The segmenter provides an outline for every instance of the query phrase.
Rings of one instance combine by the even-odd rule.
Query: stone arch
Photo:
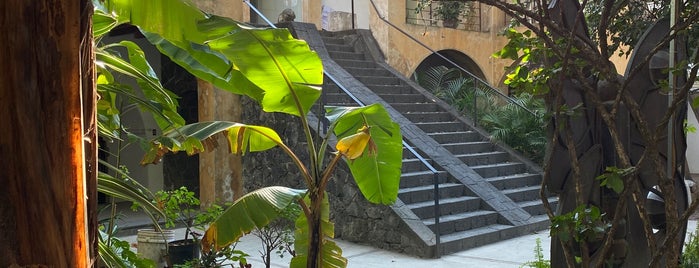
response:
[[[483,71],[473,59],[467,55],[457,50],[449,49],[444,49],[437,52],[451,61],[457,64],[463,68],[471,74],[487,82],[487,80]],[[441,65],[449,67],[453,67],[453,65],[446,60],[435,53],[432,54],[423,59],[421,63],[417,66],[413,74],[413,76],[417,73],[425,71],[432,67]]]

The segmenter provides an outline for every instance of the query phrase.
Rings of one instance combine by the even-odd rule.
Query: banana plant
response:
[[[226,18],[203,13],[187,0],[154,0],[148,1],[126,0],[94,0],[97,11],[104,17],[103,32],[122,23],[129,23],[138,27],[144,36],[164,54],[196,76],[232,93],[245,95],[258,102],[264,111],[285,113],[298,117],[300,128],[304,131],[309,159],[301,159],[271,128],[235,122],[201,122],[173,128],[151,141],[151,149],[144,158],[143,163],[155,162],[166,153],[182,151],[192,154],[211,149],[207,140],[214,135],[225,134],[229,142],[231,152],[240,155],[279,147],[288,155],[300,171],[308,189],[299,190],[280,187],[263,188],[252,192],[239,199],[210,226],[202,240],[204,249],[219,249],[232,243],[245,233],[264,226],[279,216],[281,211],[292,202],[298,202],[304,211],[296,222],[296,257],[291,260],[291,267],[346,267],[347,261],[341,254],[341,250],[332,240],[334,232],[329,215],[330,210],[325,189],[336,167],[344,159],[363,194],[371,203],[392,204],[397,196],[402,154],[400,129],[380,104],[363,107],[328,107],[326,113],[331,125],[329,133],[316,145],[306,116],[320,95],[323,76],[321,60],[303,41],[294,39],[286,29],[260,29]],[[328,155],[332,157],[327,166],[323,160]],[[330,146],[332,140],[337,140],[334,147]]]

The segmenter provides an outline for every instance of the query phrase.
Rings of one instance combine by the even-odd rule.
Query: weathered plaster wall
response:
[[[250,12],[248,7],[243,1],[237,0],[194,0],[197,7],[208,13],[213,14],[224,16],[234,19],[234,20],[247,22],[250,18]]]
[[[380,45],[389,64],[408,77],[413,73],[415,69],[431,52],[410,39],[398,31],[391,28],[377,16],[384,16],[391,22],[431,48],[437,51],[447,49],[452,49],[460,51],[473,59],[483,72],[488,82],[496,86],[500,86],[504,71],[504,67],[509,65],[511,61],[496,59],[490,56],[502,47],[507,41],[497,33],[504,28],[504,15],[496,9],[483,6],[484,15],[483,20],[484,29],[490,29],[486,32],[476,32],[437,27],[427,27],[405,23],[406,11],[406,1],[375,0],[381,14],[376,14],[372,7],[371,11],[372,15],[370,21],[372,32]]]

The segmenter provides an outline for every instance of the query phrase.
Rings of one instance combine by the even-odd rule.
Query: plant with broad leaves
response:
[[[207,140],[220,132],[228,138],[231,152],[242,155],[278,147],[286,153],[297,167],[308,189],[299,190],[276,186],[255,190],[240,198],[209,226],[202,241],[205,252],[225,248],[246,233],[266,225],[278,217],[290,203],[297,202],[303,210],[296,222],[295,256],[291,261],[291,267],[345,267],[347,260],[341,256],[341,250],[331,239],[334,235],[325,188],[340,160],[344,158],[360,190],[369,201],[375,203],[390,204],[396,201],[402,156],[402,146],[399,126],[391,120],[384,108],[377,104],[364,107],[326,107],[326,117],[331,124],[328,133],[319,145],[314,143],[313,134],[306,116],[320,95],[323,76],[321,60],[303,41],[295,40],[286,29],[258,29],[226,18],[205,14],[186,1],[172,0],[138,1],[128,0],[94,1],[102,12],[104,32],[118,24],[127,22],[137,26],[143,35],[163,53],[197,77],[233,93],[245,95],[258,102],[265,112],[278,112],[296,116],[305,135],[309,159],[300,159],[274,130],[268,127],[221,121],[201,122],[169,129],[161,136],[151,141],[151,148],[144,158],[143,163],[157,162],[165,153],[183,151],[192,154],[213,148]],[[332,138],[340,141],[341,146],[327,165],[323,161]],[[376,152],[370,154],[367,147]],[[153,6],[168,7],[158,9]]]

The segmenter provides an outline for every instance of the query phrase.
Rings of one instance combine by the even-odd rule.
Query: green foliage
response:
[[[491,133],[491,137],[495,139],[503,142],[512,148],[522,153],[536,163],[542,163],[547,141],[545,133],[545,125],[546,125],[544,113],[545,109],[543,100],[536,98],[532,95],[527,93],[523,93],[513,98],[514,102],[509,102],[505,105],[492,107],[493,109],[485,113],[481,119],[480,124]],[[536,114],[533,115],[521,107],[527,107]]]
[[[609,25],[607,25],[610,49],[610,51],[617,51],[619,56],[629,56],[641,36],[642,36],[649,24],[661,18],[669,16],[670,10],[670,6],[667,1],[659,0],[645,1],[647,0],[633,0],[629,1],[615,1],[612,9],[616,12],[615,19],[608,21]],[[601,21],[602,10],[604,6],[602,2],[596,1],[588,1],[584,8],[585,17],[591,30],[590,36],[592,37],[593,41],[598,42],[598,32]],[[695,0],[681,1],[681,6],[677,8],[683,13],[695,12],[699,1]],[[690,43],[689,47],[696,48],[696,44],[699,39],[699,27],[689,27],[687,34]]]
[[[681,262],[680,267],[685,268],[694,268],[699,267],[699,227],[693,233],[689,234],[688,242],[685,243],[684,247],[684,251],[681,257],[682,261]]]
[[[477,115],[477,123],[487,131],[491,133],[493,139],[503,142],[538,163],[542,163],[546,143],[545,128],[546,122],[544,101],[528,93],[522,93],[510,99],[515,102],[507,102],[498,95],[483,87],[478,87],[473,78],[463,77],[461,72],[455,68],[448,68],[444,66],[436,66],[416,75],[418,83],[460,111],[466,116]],[[521,107],[526,107],[529,111],[524,109]],[[534,112],[533,116],[529,110]]]
[[[436,18],[444,20],[449,20],[458,19],[463,12],[465,6],[464,2],[458,1],[440,1],[440,3],[435,10]]]
[[[303,207],[302,220],[297,221],[296,229],[307,236],[301,241],[297,238],[295,250],[299,253],[292,261],[291,266],[322,264],[347,265],[339,249],[331,240],[334,232],[328,220],[327,206],[321,204],[327,183],[342,154],[335,154],[330,164],[322,162],[328,142],[332,136],[323,137],[322,146],[317,150],[306,117],[311,107],[319,97],[323,77],[321,59],[302,41],[294,39],[286,29],[259,29],[225,18],[204,14],[187,1],[170,0],[137,1],[129,0],[93,1],[100,13],[99,32],[107,32],[109,27],[127,22],[137,26],[145,37],[163,53],[197,77],[233,93],[246,95],[258,102],[264,111],[286,113],[298,117],[307,140],[308,163],[303,163],[272,129],[233,122],[205,122],[188,125],[167,125],[163,135],[150,141],[151,148],[142,163],[156,163],[165,152],[183,151],[192,154],[211,149],[208,139],[218,133],[226,133],[232,153],[240,154],[280,147],[295,163],[310,190],[297,190],[281,187],[263,188],[242,197],[209,226],[202,240],[204,253],[224,250],[242,235],[267,224],[280,216],[282,210],[305,196],[310,197]],[[332,121],[336,139],[340,140],[363,128],[371,128],[368,148],[352,148],[363,153],[347,163],[362,192],[370,202],[389,204],[396,200],[402,155],[400,129],[379,104],[335,114]],[[143,85],[156,87],[149,82],[152,77],[139,77]],[[110,102],[106,102],[104,111],[117,114]],[[168,104],[168,99],[160,98],[154,102]],[[111,83],[110,76],[104,76],[105,83]],[[139,61],[135,65],[141,67],[143,62]]]
[[[541,243],[541,239],[537,237],[536,241],[536,245],[534,251],[535,256],[535,260],[527,262],[520,266],[520,267],[541,268],[550,268],[551,266],[550,260],[548,260],[544,259],[543,249]]]
[[[636,170],[632,166],[631,168],[621,169],[617,167],[611,166],[605,169],[605,173],[600,175],[595,179],[600,180],[600,186],[605,186],[610,189],[611,189],[617,193],[621,193],[624,188],[624,178],[628,176]]]
[[[248,264],[247,259],[250,255],[242,251],[236,249],[236,243],[234,243],[229,246],[221,249],[202,252],[200,258],[188,261],[184,264],[178,265],[174,265],[174,267],[179,268],[217,268],[226,266],[244,268],[250,268],[252,264]],[[231,261],[235,264],[230,264]]]
[[[374,104],[364,107],[326,107],[326,116],[331,124],[330,130],[335,134],[338,140],[351,135],[355,133],[357,129],[363,126],[375,126],[370,129],[370,137],[375,146],[376,154],[367,153],[362,157],[346,162],[360,190],[366,199],[371,202],[389,205],[394,203],[397,197],[402,162],[394,160],[402,159],[402,138],[400,134],[400,126],[392,120],[382,105],[378,104]],[[394,161],[384,161],[388,159]]]
[[[132,251],[129,242],[121,239],[115,236],[117,229],[116,225],[110,228],[101,225],[99,226],[98,245],[98,251],[101,265],[110,268],[129,268],[133,267],[146,268],[150,268],[155,267],[155,263],[151,260],[146,259],[139,257],[136,253]]]
[[[458,1],[443,1],[423,0],[419,0],[415,9],[415,11],[417,14],[421,13],[424,9],[429,8],[434,2],[438,3],[437,7],[435,7],[433,13],[437,19],[448,20],[452,20],[457,19],[461,16],[471,12],[472,8],[472,3],[468,2]]]
[[[251,192],[240,198],[227,209],[223,213],[218,219],[211,223],[206,232],[203,243],[204,248],[222,248],[227,246],[236,241],[245,234],[258,228],[262,228],[282,215],[282,211],[305,194],[306,190],[296,190],[284,187],[273,186],[260,189]]]
[[[518,92],[525,92],[534,95],[540,95],[548,92],[547,82],[549,78],[555,72],[555,68],[544,68],[539,64],[545,60],[551,54],[550,50],[546,48],[541,40],[529,30],[520,31],[517,27],[519,25],[515,23],[503,31],[502,35],[508,39],[508,43],[500,50],[494,53],[492,57],[513,60],[514,64],[505,69],[510,72],[503,83]]]
[[[292,203],[286,208],[282,210],[279,217],[266,226],[259,228],[252,232],[256,236],[262,241],[263,248],[260,252],[262,260],[266,267],[271,267],[271,257],[273,251],[282,259],[287,253],[294,257],[296,252],[293,250],[294,236],[294,222],[302,213],[301,207],[297,203]]]
[[[551,222],[551,235],[556,236],[563,242],[575,241],[576,242],[588,242],[600,240],[611,226],[611,224],[605,220],[605,214],[601,213],[600,208],[593,206],[580,205],[576,209],[565,214],[554,216]]]

